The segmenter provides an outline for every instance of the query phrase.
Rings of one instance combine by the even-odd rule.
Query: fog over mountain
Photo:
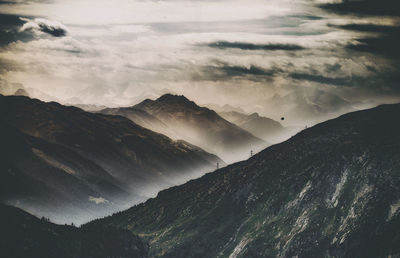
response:
[[[12,94],[20,88],[33,89],[41,93],[34,97],[45,98],[49,96],[61,103],[103,105],[110,107],[131,106],[147,98],[155,99],[168,92],[183,95],[199,104],[230,105],[241,109],[247,113],[256,113],[275,119],[286,116],[285,125],[310,125],[346,112],[400,100],[399,77],[399,25],[398,8],[396,0],[377,1],[373,0],[265,0],[183,1],[179,0],[157,1],[96,1],[90,0],[76,1],[58,0],[18,1],[0,1],[0,94]],[[328,99],[319,99],[318,103],[314,103],[315,95],[333,95],[344,100],[333,107]],[[294,94],[302,97],[291,98],[291,106],[276,100],[272,106],[268,103],[274,100],[287,98]]]
[[[227,257],[231,258],[248,257],[400,257],[400,4],[397,0],[0,0],[0,257],[193,257],[200,258]]]
[[[191,101],[184,96],[166,94],[155,100],[147,99],[132,107],[120,108],[110,108],[99,111],[106,114],[122,115],[141,125],[149,129],[166,135],[177,140],[185,140],[221,157],[225,162],[230,163],[248,158],[253,153],[257,152],[271,144],[259,138],[239,126],[224,119],[214,111],[207,108],[198,106],[195,102]]]
[[[167,137],[144,128],[123,117],[89,113],[75,107],[63,106],[55,102],[47,103],[21,96],[0,96],[0,202],[9,204],[23,208],[36,215],[49,217],[52,221],[60,223],[68,222],[81,223],[121,210],[155,195],[158,191],[200,176],[216,167],[218,162],[222,167],[225,163],[217,157],[187,142],[181,141],[174,141]]]

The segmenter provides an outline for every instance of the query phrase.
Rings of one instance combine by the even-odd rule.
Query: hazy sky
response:
[[[24,86],[31,94],[47,99],[51,98],[70,103],[87,103],[113,106],[134,104],[146,97],[156,97],[167,91],[185,95],[201,104],[211,103],[221,105],[228,104],[239,107],[248,112],[259,112],[276,118],[283,114],[292,115],[298,111],[312,115],[319,113],[347,110],[388,102],[400,101],[399,71],[400,65],[400,20],[396,0],[327,1],[323,0],[223,0],[209,1],[177,0],[173,1],[117,0],[36,0],[32,1],[0,1],[0,92],[7,95]]]

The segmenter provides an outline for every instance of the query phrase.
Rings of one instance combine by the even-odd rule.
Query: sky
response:
[[[9,0],[0,2],[0,94],[11,94],[23,87],[30,95],[47,101],[54,100],[66,104],[90,104],[114,107],[134,105],[146,98],[155,98],[165,93],[182,94],[198,103],[221,111],[233,109],[248,113],[256,112],[277,119],[284,116],[287,124],[304,124],[316,122],[346,112],[386,103],[400,102],[400,9],[395,0],[219,0],[212,1],[174,0],[157,1],[135,0],[35,0],[29,1]]]

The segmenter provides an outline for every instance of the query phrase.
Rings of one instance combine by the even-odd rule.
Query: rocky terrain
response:
[[[347,114],[305,130],[283,143],[271,146],[248,160],[233,164],[185,184],[160,192],[157,197],[110,217],[87,224],[87,228],[107,228],[128,229],[149,243],[151,257],[398,257],[400,253],[400,119],[400,104],[380,106],[376,108]]]

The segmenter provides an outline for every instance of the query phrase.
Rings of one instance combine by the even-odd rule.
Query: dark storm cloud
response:
[[[400,86],[398,83],[400,80],[400,75],[398,72],[399,68],[394,67],[386,71],[377,72],[371,69],[369,74],[367,74],[364,76],[355,76],[355,75],[340,77],[341,76],[334,77],[330,77],[318,74],[304,73],[289,73],[287,77],[291,78],[298,81],[307,81],[317,83],[328,86],[349,87],[360,87],[363,89],[367,89],[371,92],[381,93],[384,92],[390,93],[391,92],[396,94],[400,93]],[[328,70],[334,66],[327,67],[327,65],[325,70]]]
[[[273,51],[277,50],[294,51],[301,50],[305,49],[303,47],[299,45],[289,44],[256,44],[240,42],[216,41],[218,42],[213,42],[206,45],[213,48],[226,49],[231,49],[252,50],[260,50]]]
[[[390,92],[398,94],[400,91],[400,84],[399,86],[400,77],[399,73],[400,67],[400,26],[395,26],[383,25],[367,23],[359,24],[350,23],[343,25],[328,25],[332,28],[364,33],[346,46],[349,55],[363,55],[371,57],[378,57],[386,59],[386,68],[380,70],[372,66],[365,67],[369,70],[370,74],[364,78],[351,78],[347,85],[354,85],[373,90],[384,92]],[[400,16],[399,0],[345,0],[341,3],[320,5],[326,10],[345,15],[343,17],[354,16],[367,17],[364,15],[381,16],[394,16],[394,20],[396,16]],[[306,75],[306,79],[317,81],[323,81],[323,78],[313,78]],[[346,83],[346,80],[339,80],[339,82]],[[333,84],[336,81],[327,80]]]
[[[352,13],[356,14],[379,15],[400,16],[399,0],[343,0],[343,3],[325,4],[319,6],[327,10],[336,12],[341,13]]]
[[[57,27],[52,26],[48,26],[50,25],[44,23],[40,23],[39,26],[41,31],[51,35],[55,37],[62,37],[67,35],[67,31],[65,29]]]
[[[4,46],[10,43],[17,41],[17,40],[26,41],[33,39],[33,36],[28,32],[19,31],[19,28],[25,23],[19,17],[19,16],[7,14],[0,14],[0,47]]]
[[[356,31],[367,32],[372,32],[389,34],[398,34],[400,31],[400,27],[396,26],[383,25],[371,24],[351,24],[339,25],[329,24],[328,26],[341,29]]]
[[[351,44],[347,46],[349,49],[381,55],[382,55],[390,59],[396,58],[396,59],[400,57],[400,26],[390,26],[370,24],[348,24],[346,25],[329,25],[332,27],[348,30],[364,32],[368,32],[372,33],[371,36],[367,36],[362,38],[358,38],[356,43]]]
[[[50,35],[56,37],[61,37],[66,36],[68,32],[66,27],[62,24],[58,22],[44,19],[37,18],[33,20],[22,18],[20,19],[26,22],[23,26],[22,29],[24,31],[39,31]]]
[[[269,81],[273,80],[273,76],[278,73],[283,72],[283,70],[278,68],[265,69],[261,67],[253,65],[249,66],[250,67],[235,65],[231,65],[227,63],[223,62],[217,62],[213,65],[205,66],[201,67],[199,72],[192,73],[192,79],[200,81],[202,80],[219,81],[223,81],[233,79],[243,79],[253,81]]]

